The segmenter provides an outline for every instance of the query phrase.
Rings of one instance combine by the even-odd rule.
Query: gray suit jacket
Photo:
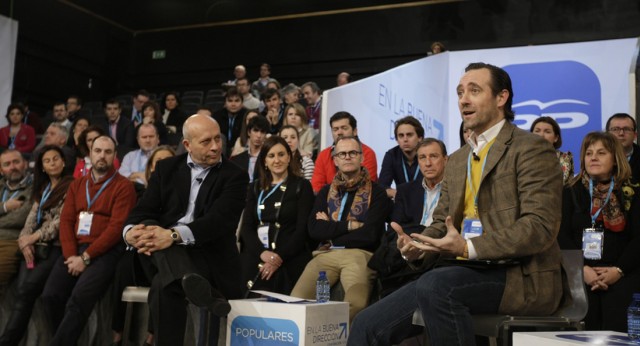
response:
[[[472,242],[479,259],[498,259],[519,258],[522,264],[507,268],[506,286],[499,309],[499,313],[525,315],[543,315],[553,313],[558,307],[562,298],[563,286],[561,267],[561,255],[557,239],[561,219],[562,173],[553,147],[542,138],[517,128],[507,120],[499,133],[488,154],[478,193],[478,209],[485,233],[480,237],[473,238]],[[440,200],[434,214],[434,222],[423,233],[441,237],[446,233],[445,218],[451,214],[455,226],[459,228],[463,220],[464,202],[468,156],[471,149],[467,144],[450,156],[446,167]]]

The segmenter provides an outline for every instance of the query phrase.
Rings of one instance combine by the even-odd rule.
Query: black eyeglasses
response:
[[[618,133],[621,131],[623,131],[623,133],[630,133],[634,132],[634,129],[630,127],[613,127],[609,129],[609,132],[614,133]]]
[[[350,158],[354,158],[361,154],[363,152],[359,151],[354,150],[350,151],[340,152],[334,154],[333,156],[335,157],[339,157],[340,159],[344,159],[348,156]]]

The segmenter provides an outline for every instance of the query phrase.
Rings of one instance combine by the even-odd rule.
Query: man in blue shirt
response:
[[[395,198],[396,193],[396,189],[391,188],[392,182],[395,182],[396,187],[405,183],[422,179],[422,175],[420,171],[416,157],[418,143],[424,138],[424,129],[418,119],[411,116],[407,116],[396,121],[394,131],[395,137],[398,145],[387,151],[384,157],[379,177],[379,184],[386,188],[387,195],[391,198]]]

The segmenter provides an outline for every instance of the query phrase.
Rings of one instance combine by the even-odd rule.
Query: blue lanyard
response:
[[[593,209],[593,180],[589,178],[589,190],[591,199],[589,213],[590,211],[592,222],[592,227],[595,227],[595,222],[600,213],[608,202],[612,193],[614,185],[614,178],[612,175],[610,182],[610,186],[605,200],[601,207],[597,210],[595,214],[591,214]]]
[[[116,172],[104,183],[93,198],[94,199],[90,199],[88,184],[89,183],[89,179],[93,179],[91,177],[87,178],[85,189],[86,193],[87,209],[87,211],[89,211],[94,202],[95,202],[100,195],[115,176],[118,173]]]
[[[15,140],[17,136],[17,133],[15,136],[11,136],[9,139],[10,143],[8,147],[8,149],[15,149]]]
[[[406,182],[410,182],[409,178],[408,177],[408,173],[406,167],[405,161],[404,158],[404,154],[402,157],[402,165],[404,173],[405,181]],[[415,172],[412,180],[410,181],[415,181],[418,175],[419,170],[416,166],[416,170]]]
[[[340,209],[337,222],[338,220],[339,222],[342,218],[342,216],[347,199],[348,195],[348,192],[345,192],[344,196],[342,197]]]
[[[234,117],[227,117],[229,118],[228,123],[228,132],[227,141],[230,141],[231,139],[232,132],[236,117],[237,116],[232,116]]]
[[[430,205],[427,205],[427,189],[425,188],[424,196],[423,209],[423,216],[420,224],[425,226],[426,222],[431,211],[437,203],[439,199],[441,191],[439,187],[438,186],[438,190],[434,199],[433,200]]]
[[[6,202],[9,199],[12,199],[17,196],[20,191],[20,189],[16,190],[8,199],[7,197],[7,192],[8,190],[6,186],[3,191],[2,202]]]
[[[41,197],[37,212],[37,225],[41,225],[42,213],[42,206],[48,199],[52,191],[51,187],[51,183],[49,183],[46,187]]]
[[[264,190],[261,190],[260,194],[258,198],[257,213],[259,222],[262,223],[261,214],[264,207],[264,202],[281,186],[284,181],[282,181],[273,187],[263,199]]]
[[[471,174],[471,168],[472,152],[474,151],[470,151],[468,156],[467,175],[467,183],[469,186],[474,199],[474,211],[476,215],[475,215],[477,218],[478,214],[478,196],[476,191],[474,190],[473,185]],[[483,161],[481,172],[481,177],[483,176],[488,154],[491,148],[489,148],[485,157]],[[479,185],[478,188],[479,190]]]

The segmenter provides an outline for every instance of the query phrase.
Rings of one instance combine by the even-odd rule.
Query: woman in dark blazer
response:
[[[627,321],[626,310],[632,299],[632,293],[640,291],[640,207],[638,187],[630,184],[631,169],[621,146],[615,137],[609,133],[593,132],[587,135],[582,144],[580,160],[582,170],[564,189],[563,198],[562,221],[558,240],[562,249],[583,249],[585,258],[584,269],[584,280],[588,293],[589,308],[585,321],[588,330],[612,330],[627,333]],[[602,233],[584,231],[590,228],[601,229]],[[602,242],[597,241],[597,236],[602,236]]]
[[[273,136],[266,140],[258,157],[256,165],[260,178],[250,184],[240,231],[241,257],[244,275],[252,289],[261,289],[285,294],[289,294],[311,257],[307,226],[307,220],[314,201],[314,195],[309,181],[300,176],[300,162],[292,159],[292,151],[282,137]]]
[[[163,101],[163,106],[162,121],[166,127],[169,133],[169,139],[168,141],[170,145],[177,145],[182,135],[182,128],[187,116],[180,108],[180,103],[177,92],[169,92],[165,94]]]

